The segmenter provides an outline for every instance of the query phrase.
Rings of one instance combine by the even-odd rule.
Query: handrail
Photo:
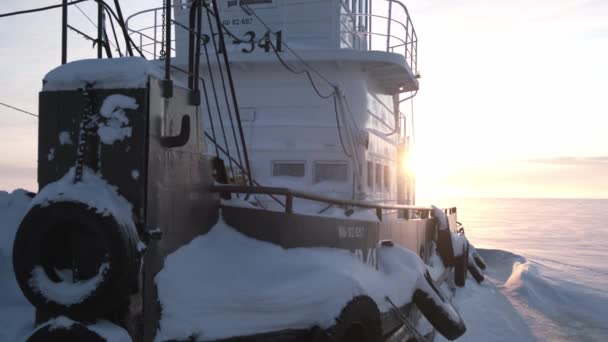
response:
[[[418,38],[408,10],[406,6],[398,0],[387,0],[389,4],[387,15],[382,15],[371,13],[362,13],[351,10],[348,6],[348,2],[341,0],[336,0],[341,8],[341,16],[347,18],[351,22],[347,24],[341,19],[341,33],[346,33],[352,37],[344,42],[348,47],[356,49],[371,50],[379,47],[373,43],[372,37],[377,36],[385,38],[386,42],[385,47],[381,49],[388,52],[403,54],[406,62],[414,75],[417,75],[417,48]],[[381,19],[386,21],[385,29],[380,31],[372,30],[371,24],[374,19]],[[397,4],[403,10],[404,20],[395,19],[395,14],[392,7],[393,3]],[[396,31],[403,31],[397,33],[392,29],[393,24],[400,28]],[[404,50],[400,52],[396,48],[403,48]],[[360,37],[368,37],[365,39]],[[357,42],[365,44],[357,44]]]
[[[383,210],[397,210],[416,211],[420,212],[421,218],[432,218],[432,208],[428,207],[404,205],[396,205],[378,204],[370,202],[360,201],[330,197],[294,189],[279,187],[255,186],[257,187],[236,185],[212,185],[210,191],[224,194],[239,193],[247,194],[276,195],[286,197],[285,210],[286,213],[293,213],[293,199],[297,198],[330,204],[363,208],[370,209],[375,209],[378,217],[381,221]],[[442,210],[448,215],[456,213],[456,207],[451,207]]]

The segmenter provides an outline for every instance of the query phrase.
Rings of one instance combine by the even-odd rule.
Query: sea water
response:
[[[462,341],[608,341],[608,200],[566,199],[461,199],[449,201],[458,205],[458,219],[465,227],[466,236],[478,248],[488,264],[485,284],[477,285],[470,276],[464,291],[457,291],[453,301],[460,311],[469,329]]]

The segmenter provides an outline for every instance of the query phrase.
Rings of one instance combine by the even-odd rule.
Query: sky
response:
[[[605,94],[608,78],[608,0],[404,0],[410,11],[419,39],[420,90],[414,101],[416,148],[414,163],[417,168],[418,198],[451,197],[509,197],[608,198],[608,98]],[[43,76],[60,62],[60,11],[0,19],[0,101],[37,113],[37,96]],[[36,190],[37,119],[0,106],[0,189],[9,190],[19,187]],[[94,56],[95,52],[89,42],[70,32],[70,60]],[[0,13],[58,3],[58,0],[2,0]],[[70,10],[70,23],[92,35],[95,28],[73,6]],[[129,0],[121,2],[126,15],[161,3],[160,1]],[[94,14],[94,5],[85,3],[80,6],[87,13]]]

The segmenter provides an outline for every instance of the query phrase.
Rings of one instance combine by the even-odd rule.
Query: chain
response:
[[[162,24],[161,31],[161,49],[159,53],[159,59],[164,60],[166,56],[165,44],[166,34],[166,0],[163,0],[163,8],[161,16],[161,26]]]
[[[76,161],[75,168],[74,183],[79,183],[82,179],[83,171],[85,164],[85,157],[88,147],[88,138],[92,131],[96,123],[93,117],[94,105],[92,95],[90,91],[94,85],[87,82],[82,94],[84,98],[84,107],[81,118],[78,141]]]

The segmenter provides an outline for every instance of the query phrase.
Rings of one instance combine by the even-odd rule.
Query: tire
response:
[[[334,342],[378,342],[383,341],[382,329],[379,309],[375,303],[371,298],[364,296],[360,296],[352,299],[343,309],[340,315],[336,320],[337,322],[331,335]]]
[[[107,340],[96,333],[90,330],[83,324],[74,322],[74,323],[66,327],[56,327],[51,325],[47,325],[35,331],[27,340],[27,342],[102,342],[106,342]]]
[[[469,251],[468,242],[465,242],[464,251],[463,249],[463,254],[455,258],[454,273],[454,281],[457,287],[465,287],[466,279],[468,274],[469,258]]]
[[[476,254],[473,256],[476,266],[478,267],[482,270],[484,270],[486,269],[486,265],[482,258]]]
[[[37,309],[55,316],[79,317],[83,321],[92,320],[108,313],[115,312],[124,304],[124,298],[133,292],[139,270],[136,231],[119,223],[113,216],[100,214],[96,210],[81,203],[71,202],[54,202],[45,206],[34,206],[26,215],[20,225],[15,238],[13,253],[13,265],[17,281],[24,295]],[[73,286],[74,291],[56,291],[58,287]],[[78,285],[73,285],[75,276],[78,280]],[[68,274],[57,270],[67,270]]]
[[[432,279],[429,273],[425,272],[418,280],[418,286],[413,295],[413,301],[420,311],[435,329],[442,335],[449,340],[454,340],[463,335],[466,331],[466,327],[463,320],[455,309]]]
[[[481,283],[485,280],[485,278],[482,271],[478,268],[475,262],[469,262],[468,269],[473,278],[477,281],[476,282],[480,284]]]
[[[452,234],[449,230],[445,230],[437,229],[437,251],[445,267],[450,267],[454,266],[455,262],[453,243],[451,234]]]
[[[479,254],[475,248],[475,247],[471,245],[470,251],[474,261],[478,268],[482,270],[485,270],[487,266],[486,265],[485,261],[483,259]]]

